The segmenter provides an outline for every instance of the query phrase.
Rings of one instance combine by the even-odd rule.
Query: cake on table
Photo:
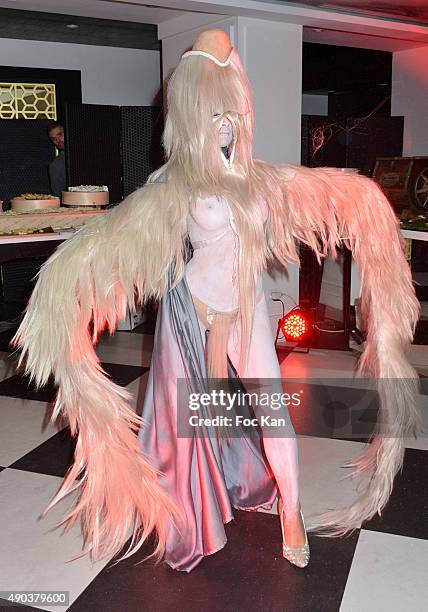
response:
[[[11,210],[0,212],[0,236],[39,233],[43,230],[53,232],[68,230],[77,230],[94,217],[105,213],[104,209],[109,203],[109,197],[108,186],[81,185],[74,187],[70,187],[68,191],[62,192],[62,206],[59,198],[48,194],[26,193],[11,199]]]
[[[68,207],[98,207],[107,206],[109,203],[109,194],[108,187],[104,185],[103,186],[87,185],[81,185],[77,186],[69,187],[67,191],[62,191],[62,205]]]

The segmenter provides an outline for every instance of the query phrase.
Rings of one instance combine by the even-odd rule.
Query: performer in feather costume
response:
[[[307,531],[338,537],[358,528],[386,505],[404,455],[404,436],[422,429],[416,402],[418,376],[405,357],[420,313],[397,219],[379,187],[370,179],[331,168],[311,169],[288,164],[274,165],[252,158],[253,113],[249,86],[238,55],[224,32],[212,29],[199,35],[192,51],[184,54],[170,81],[164,141],[167,163],[119,205],[87,224],[59,248],[42,267],[21,324],[12,342],[22,350],[20,360],[37,387],[44,385],[52,373],[59,388],[52,419],[65,415],[77,440],[74,462],[48,509],[74,490],[78,496],[64,522],[68,527],[80,520],[87,552],[95,559],[122,553],[121,559],[137,551],[153,531],[158,538],[154,554],[176,569],[191,571],[200,560],[225,545],[224,523],[233,518],[232,507],[252,510],[271,507],[278,492],[282,500],[283,553],[293,563],[302,567],[309,561],[309,546],[298,539],[304,533],[298,493],[297,445],[291,421],[284,437],[258,439],[243,437],[223,443],[217,437],[177,436],[177,380],[187,379],[193,391],[202,391],[207,377],[281,379],[269,327],[265,299],[261,292],[261,275],[270,262],[298,262],[298,241],[311,246],[319,261],[343,243],[351,250],[361,272],[361,300],[369,331],[357,372],[379,380],[380,412],[374,438],[361,456],[345,465],[355,468],[351,476],[370,474],[368,485],[352,505],[319,514]],[[126,310],[153,298],[161,300],[148,385],[141,420],[129,406],[130,394],[105,376],[93,347],[106,326],[112,334]]]

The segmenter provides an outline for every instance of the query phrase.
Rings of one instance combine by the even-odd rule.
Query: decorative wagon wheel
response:
[[[414,198],[414,203],[416,207],[421,210],[428,211],[428,167],[420,172],[416,179],[414,186],[413,194]]]

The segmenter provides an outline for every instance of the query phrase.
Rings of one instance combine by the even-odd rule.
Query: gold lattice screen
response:
[[[56,120],[56,93],[54,84],[16,83],[10,83],[0,82],[0,119],[47,119]]]

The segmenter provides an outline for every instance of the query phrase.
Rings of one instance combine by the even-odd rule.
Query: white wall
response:
[[[245,69],[248,75],[254,94],[254,113],[255,119],[254,142],[254,156],[273,163],[287,162],[300,164],[301,150],[302,63],[302,26],[238,17],[237,45]],[[263,285],[267,301],[272,334],[275,337],[282,306],[272,300],[272,293],[282,293],[287,312],[293,306],[293,302],[298,302],[299,290],[299,270],[297,265],[289,263],[286,270],[278,266],[263,275]]]
[[[393,53],[391,115],[396,116],[405,115],[404,132],[403,155],[408,156],[428,156],[428,45],[412,49]]]
[[[82,88],[82,99],[84,103],[116,105],[150,105],[160,88],[160,55],[158,51],[120,48],[38,41],[31,41],[0,38],[0,65],[7,66],[81,70]]]
[[[302,26],[297,25],[238,17],[238,47],[244,67],[247,73],[254,92],[255,101],[254,106],[255,121],[254,142],[254,156],[275,163],[283,162],[300,163],[301,137],[302,71]]]

